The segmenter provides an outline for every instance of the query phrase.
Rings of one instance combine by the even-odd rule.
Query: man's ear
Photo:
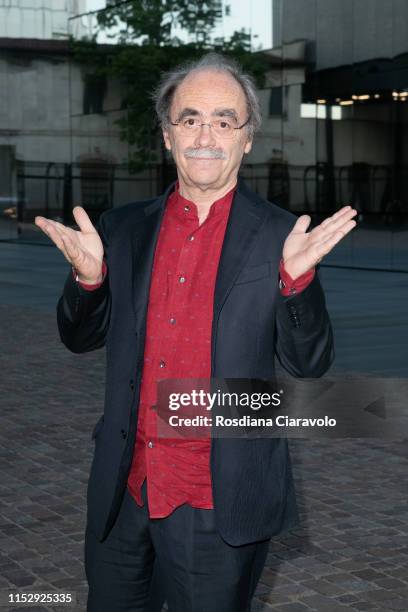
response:
[[[163,130],[163,137],[165,145],[165,148],[169,151],[171,151],[171,143],[168,131],[167,130]]]
[[[247,154],[251,151],[252,147],[252,139],[249,139],[246,144],[244,149],[244,153]]]

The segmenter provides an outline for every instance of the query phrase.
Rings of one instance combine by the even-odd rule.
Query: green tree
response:
[[[111,1],[107,8],[97,13],[97,27],[93,40],[74,42],[76,59],[86,66],[87,73],[116,80],[121,89],[121,108],[125,111],[117,123],[120,128],[121,139],[129,143],[132,151],[129,160],[130,171],[136,172],[145,168],[152,162],[161,161],[164,174],[162,182],[166,182],[166,154],[161,143],[161,133],[156,120],[151,96],[162,74],[182,62],[198,58],[212,49],[236,58],[255,78],[258,85],[262,85],[267,66],[262,54],[251,54],[250,35],[243,31],[237,32],[228,40],[213,37],[214,28],[222,17],[222,3],[218,0],[211,0],[201,3],[193,3],[188,0],[131,0],[127,1]],[[116,45],[101,45],[96,42],[101,33],[107,40],[114,38]],[[176,31],[183,32],[185,41],[175,35]]]

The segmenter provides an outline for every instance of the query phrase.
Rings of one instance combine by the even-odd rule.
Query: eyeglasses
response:
[[[195,135],[203,125],[208,125],[216,135],[222,138],[232,138],[235,134],[235,130],[240,130],[249,123],[251,117],[248,118],[245,123],[240,126],[236,126],[234,119],[227,117],[222,117],[215,119],[210,123],[201,122],[199,118],[194,116],[192,116],[183,118],[180,122],[169,122],[174,126],[178,126],[184,135]]]

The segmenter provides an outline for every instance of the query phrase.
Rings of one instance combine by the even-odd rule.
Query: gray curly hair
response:
[[[260,106],[255,84],[251,76],[243,72],[239,64],[234,60],[214,52],[209,52],[198,60],[192,61],[179,65],[175,69],[164,74],[159,84],[152,97],[155,104],[156,111],[160,124],[163,129],[167,128],[170,122],[170,109],[175,91],[185,78],[189,74],[193,71],[208,69],[225,72],[231,75],[239,84],[243,89],[246,99],[249,121],[247,125],[248,136],[252,138],[256,131],[258,131],[261,125],[261,117]]]

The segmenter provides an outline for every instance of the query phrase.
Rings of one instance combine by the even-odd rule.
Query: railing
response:
[[[408,270],[408,201],[398,197],[401,192],[408,194],[408,173],[406,167],[394,168],[382,166],[357,165],[329,168],[324,164],[309,166],[292,166],[279,162],[267,164],[246,164],[241,169],[241,174],[250,188],[271,201],[297,214],[310,214],[313,226],[345,204],[352,204],[359,212],[357,228],[339,244],[325,261],[327,265],[393,270]],[[130,202],[153,197],[162,191],[162,185],[175,177],[174,167],[166,168],[166,177],[161,166],[153,165],[142,173],[130,175],[126,165],[93,164],[19,163],[17,172],[17,198],[3,198],[0,202],[0,239],[9,239],[18,236],[20,240],[39,241],[43,243],[48,241],[33,223],[37,214],[73,224],[72,209],[75,204],[82,204],[94,222],[104,210]]]

